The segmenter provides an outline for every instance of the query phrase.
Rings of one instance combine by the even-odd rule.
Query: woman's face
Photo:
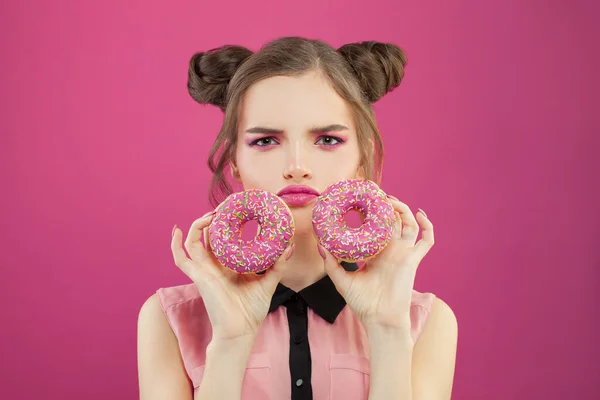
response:
[[[248,89],[241,104],[235,166],[234,173],[245,189],[257,188],[278,194],[284,188],[294,185],[305,185],[320,193],[330,185],[340,180],[360,177],[358,173],[360,158],[356,132],[349,110],[344,101],[328,84],[320,74],[311,73],[296,77],[273,77],[257,82]],[[293,212],[297,231],[310,230],[310,217],[316,197],[282,196]]]

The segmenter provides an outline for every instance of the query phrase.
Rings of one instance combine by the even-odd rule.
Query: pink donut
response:
[[[217,208],[209,228],[209,239],[211,248],[217,259],[222,265],[238,273],[254,273],[266,270],[274,264],[286,249],[294,235],[294,223],[292,215],[287,205],[279,197],[272,193],[258,189],[251,189],[245,191],[232,194],[225,199]],[[259,232],[253,240],[247,241],[241,238],[242,225],[249,220],[256,220],[260,227]]]
[[[313,229],[319,243],[340,261],[351,262],[360,262],[376,256],[388,244],[394,232],[395,211],[390,201],[384,191],[380,189],[376,183],[368,180],[342,180],[328,187],[318,198],[313,209],[312,218]],[[357,209],[364,217],[363,224],[357,228],[348,227],[343,219],[345,214],[352,209]]]

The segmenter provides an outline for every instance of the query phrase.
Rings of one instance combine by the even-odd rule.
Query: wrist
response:
[[[240,337],[240,338],[224,340],[215,336],[207,346],[206,351],[206,357],[202,381],[196,398],[241,399],[242,385],[254,340],[253,336]]]
[[[365,328],[372,351],[373,350],[382,349],[386,349],[391,347],[396,348],[407,348],[411,349],[414,345],[410,327],[393,327],[381,325],[371,325]]]
[[[414,346],[410,329],[397,329],[379,326],[370,328],[368,332],[368,339],[370,351],[370,384],[369,399],[389,399],[393,398],[412,399],[412,388],[411,384],[412,378],[411,372]]]
[[[391,331],[396,330],[401,331],[406,330],[410,331],[412,323],[409,313],[396,313],[392,314],[377,314],[363,317],[360,319],[361,323],[366,330],[384,330]]]
[[[230,338],[226,339],[213,336],[206,349],[207,356],[214,354],[222,355],[227,353],[242,354],[240,355],[247,354],[249,355],[254,344],[256,337],[255,335],[248,335],[235,338]]]

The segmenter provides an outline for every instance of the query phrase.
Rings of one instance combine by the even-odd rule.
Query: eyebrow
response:
[[[328,126],[320,127],[315,127],[311,128],[309,132],[312,133],[319,134],[332,132],[345,131],[349,130],[349,128],[343,125],[339,124],[333,124]],[[245,131],[246,133],[257,134],[283,134],[284,131],[276,129],[261,127],[253,127]]]

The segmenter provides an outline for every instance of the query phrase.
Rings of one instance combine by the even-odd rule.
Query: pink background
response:
[[[192,221],[209,210],[207,155],[223,117],[218,108],[198,106],[186,92],[187,65],[192,53],[226,44],[241,44],[253,49],[278,36],[297,35],[323,39],[335,46],[362,40],[391,41],[406,49],[409,61],[402,86],[375,105],[387,152],[383,188],[411,206],[423,208],[436,225],[436,245],[420,266],[415,289],[434,292],[451,305],[459,321],[459,344],[453,399],[597,399],[600,355],[597,343],[600,253],[597,242],[600,234],[598,78],[598,7],[595,1],[333,1],[275,2],[259,7],[262,2],[136,1],[29,1],[0,3],[1,99],[0,138],[2,247],[0,253],[2,310],[1,314],[0,399],[128,399],[137,398],[136,327],[139,307],[157,288],[190,282],[174,265],[169,247],[171,230],[175,222],[187,231]]]

